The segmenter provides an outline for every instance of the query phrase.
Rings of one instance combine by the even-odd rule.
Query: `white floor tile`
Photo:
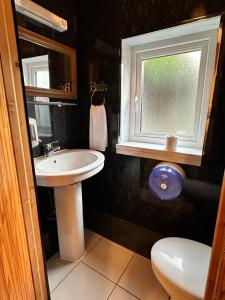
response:
[[[64,278],[78,263],[70,262],[60,259],[59,254],[60,253],[57,253],[47,261],[47,270],[49,285],[50,293]]]
[[[59,253],[57,253],[47,261],[47,269],[49,284],[50,291],[52,291],[63,279],[79,262],[75,263],[68,262],[59,258]],[[90,251],[98,242],[102,237],[99,235],[87,229],[86,228],[84,232],[85,240],[86,252]]]
[[[121,288],[117,286],[116,287],[113,291],[109,298],[107,299],[112,300],[135,300],[139,299],[137,298]]]
[[[114,283],[104,277],[95,271],[84,264],[84,263],[80,262],[79,264],[64,280],[51,294],[51,300],[106,300],[114,287]]]
[[[86,252],[90,251],[99,241],[102,237],[102,236],[90,230],[86,229],[84,230],[85,244]]]
[[[83,260],[85,263],[99,272],[116,283],[119,279],[128,264],[133,256],[133,252],[115,243],[103,238],[84,258]]]
[[[151,268],[151,264],[150,260],[146,258],[136,254],[129,265],[126,271],[121,278],[118,285],[130,292],[130,293],[143,300],[168,300],[168,296],[156,278]]]

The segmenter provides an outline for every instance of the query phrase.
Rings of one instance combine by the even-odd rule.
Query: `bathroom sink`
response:
[[[86,179],[98,173],[104,167],[104,155],[97,151],[82,149],[74,149],[72,150],[64,150],[56,152],[54,156],[48,157],[39,157],[34,159],[35,171],[38,186],[50,187],[54,187],[55,204],[58,233],[59,243],[60,257],[65,260],[72,261],[79,261],[85,253],[83,222],[82,195],[82,187],[81,182]]]
[[[54,194],[57,224],[60,256],[62,259],[70,261],[79,261],[85,253],[84,233],[83,224],[82,189],[82,181],[98,173],[103,168],[105,158],[103,154],[97,151],[82,149],[75,149],[71,150],[64,150],[56,152],[54,156],[48,157],[39,157],[34,159],[35,171],[38,186],[50,187],[54,187]]]
[[[103,168],[104,164],[104,155],[101,153],[96,151],[85,149],[75,149],[71,150],[64,150],[57,152],[54,156],[48,157],[39,157],[34,159],[36,177],[38,186],[54,187],[70,185],[79,182],[92,176],[99,172]]]

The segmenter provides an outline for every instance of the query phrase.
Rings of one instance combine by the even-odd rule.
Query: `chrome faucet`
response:
[[[55,152],[60,150],[61,149],[60,146],[55,146],[53,145],[60,142],[58,141],[54,141],[49,143],[48,143],[44,145],[44,151],[46,156],[48,157],[53,156]]]

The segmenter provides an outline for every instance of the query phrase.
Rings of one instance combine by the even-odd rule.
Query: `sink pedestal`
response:
[[[97,151],[86,149],[71,149],[57,152],[54,156],[48,157],[39,157],[34,159],[36,177],[38,186],[54,187],[56,214],[58,233],[60,257],[63,259],[74,262],[82,258],[85,252],[83,220],[82,193],[81,182],[86,179],[92,177],[103,169],[105,159],[103,154]]]
[[[65,260],[72,261],[77,261],[84,255],[85,251],[84,237],[83,218],[82,195],[82,191],[81,182],[71,185],[56,187],[54,189],[57,224],[58,231],[59,247],[60,257]]]

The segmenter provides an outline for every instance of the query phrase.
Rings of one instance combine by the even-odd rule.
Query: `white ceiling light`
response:
[[[62,32],[67,30],[68,29],[67,22],[66,20],[58,16],[39,5],[32,1],[28,0],[15,0],[16,11],[17,11],[27,16],[56,30]]]

